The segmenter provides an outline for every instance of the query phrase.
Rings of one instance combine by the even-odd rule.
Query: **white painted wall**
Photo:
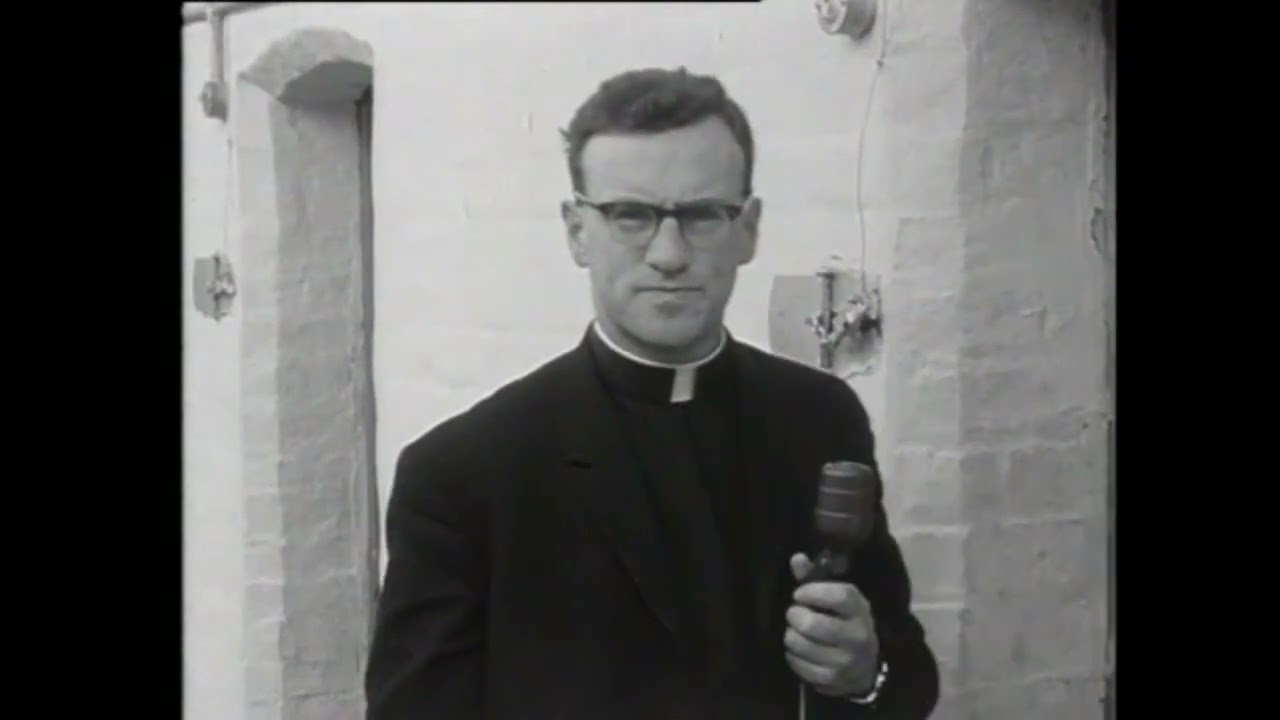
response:
[[[244,508],[240,416],[240,306],[220,322],[204,317],[194,308],[191,270],[194,259],[222,252],[232,259],[233,269],[241,256],[230,149],[225,129],[204,117],[199,102],[200,88],[207,75],[208,33],[186,31],[184,49],[182,105],[183,131],[183,274],[182,278],[184,415],[183,481],[184,717],[205,720],[240,718],[243,697],[242,642]]]

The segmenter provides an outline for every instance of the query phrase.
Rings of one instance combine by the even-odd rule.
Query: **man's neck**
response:
[[[627,349],[616,339],[610,336],[609,332],[598,319],[592,323],[593,330],[597,335],[611,350],[619,355],[639,364],[654,367],[675,369],[701,366],[713,360],[725,347],[727,340],[727,331],[721,326],[719,342],[713,349],[699,358],[682,362],[673,362],[666,360],[657,360]]]

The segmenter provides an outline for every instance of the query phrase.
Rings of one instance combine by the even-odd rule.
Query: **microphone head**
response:
[[[822,469],[819,481],[815,511],[815,523],[819,538],[824,547],[840,552],[848,552],[865,541],[871,532],[875,517],[877,480],[875,471],[867,465],[850,461],[827,462]]]

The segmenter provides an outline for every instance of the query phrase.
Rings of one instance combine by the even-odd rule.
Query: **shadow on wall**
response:
[[[1116,63],[1116,0],[1102,0],[1104,38],[1106,43],[1107,125],[1104,149],[1106,168],[1105,224],[1106,230],[1105,246],[1110,260],[1107,270],[1106,314],[1107,320],[1107,366],[1106,375],[1107,389],[1111,397],[1113,418],[1109,424],[1107,442],[1107,543],[1108,563],[1107,586],[1107,637],[1106,646],[1104,714],[1105,720],[1115,720],[1115,648],[1116,536],[1116,497],[1117,487],[1114,415],[1116,325],[1115,300],[1116,199],[1116,148],[1117,126]]]

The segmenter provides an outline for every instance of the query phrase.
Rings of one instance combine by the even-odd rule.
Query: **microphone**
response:
[[[834,461],[824,464],[819,480],[814,515],[815,527],[819,544],[819,553],[805,581],[820,581],[832,579],[847,572],[852,553],[870,536],[875,520],[877,479],[875,471],[867,465],[850,461]]]
[[[814,514],[815,528],[819,546],[819,552],[808,575],[803,578],[803,582],[827,581],[835,579],[847,572],[851,555],[870,536],[875,520],[877,477],[871,466],[850,461],[832,461],[823,465],[819,479]],[[799,689],[798,717],[802,720],[807,719],[807,685],[802,682]]]

